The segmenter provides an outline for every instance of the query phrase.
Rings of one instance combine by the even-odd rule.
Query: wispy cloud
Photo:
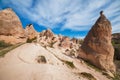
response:
[[[104,10],[104,13],[108,18],[112,22],[113,32],[120,32],[120,0],[85,0],[23,0],[15,0],[17,1],[12,0],[6,1],[8,0],[1,0],[1,2],[5,5],[7,5],[15,9],[23,17],[37,23],[37,24],[45,26],[45,27],[53,29],[57,27],[60,27],[60,30],[71,29],[69,30],[78,31],[89,30],[95,22],[96,20],[99,16],[99,12],[102,10]],[[61,24],[63,25],[60,25]],[[58,26],[59,25],[61,26]]]

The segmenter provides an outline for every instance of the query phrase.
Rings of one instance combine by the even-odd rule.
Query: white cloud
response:
[[[115,0],[115,1],[110,4],[112,5],[110,5],[105,9],[105,13],[109,20],[109,18],[111,18],[111,19],[110,20],[112,24],[112,32],[115,33],[120,32],[120,1],[119,0]],[[117,17],[113,18],[112,19],[111,17],[115,16]]]
[[[80,39],[84,39],[86,37],[84,36],[74,36],[75,38]]]
[[[13,3],[8,5],[11,5],[17,10],[15,11],[17,11],[24,17],[32,21],[37,23],[37,24],[45,26],[52,29],[56,28],[56,25],[65,21],[65,23],[62,27],[61,25],[61,30],[70,29],[76,31],[89,30],[95,22],[96,20],[99,16],[99,12],[102,10],[104,10],[104,13],[112,23],[113,28],[113,32],[120,32],[120,28],[116,27],[117,26],[119,26],[120,27],[120,23],[115,24],[115,23],[120,21],[120,4],[120,0],[113,0],[115,1],[107,0],[108,1],[104,0],[85,0],[50,0],[19,0],[13,1],[15,0],[9,0],[10,3]],[[113,16],[118,16],[114,19],[112,19]],[[5,2],[7,1],[4,0],[2,1]],[[9,3],[7,2],[7,4]]]

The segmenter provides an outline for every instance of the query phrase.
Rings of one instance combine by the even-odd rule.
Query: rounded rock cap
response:
[[[100,11],[100,15],[103,15],[103,11]]]

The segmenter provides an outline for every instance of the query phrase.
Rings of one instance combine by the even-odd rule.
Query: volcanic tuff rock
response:
[[[96,66],[102,69],[109,71],[114,71],[115,73],[115,67],[113,61],[114,51],[113,47],[111,43],[111,25],[110,21],[106,18],[102,12],[101,11],[100,16],[89,32],[85,38],[83,43],[81,47],[81,49],[79,49],[80,53],[79,51],[79,56],[84,59],[87,60],[92,63]]]
[[[37,37],[37,33],[34,29],[33,25],[31,24],[30,24],[26,26],[25,31],[27,38],[32,39],[36,37]]]
[[[15,43],[21,42],[25,42],[25,37],[24,33],[25,33],[23,29],[22,30],[22,25],[18,17],[12,9],[8,8],[9,9],[1,10],[0,13],[0,40],[4,40],[6,42],[14,44]]]
[[[77,56],[75,52],[76,52],[80,45],[81,44],[77,44],[76,41],[80,42],[78,41],[80,40],[76,39],[74,40],[69,38],[69,37],[64,36],[60,35],[55,35],[50,29],[46,29],[48,30],[45,30],[39,33],[39,35],[37,37],[37,42],[41,44],[42,46],[47,47],[58,48],[64,51],[62,52],[68,55],[72,55],[70,54],[75,55]]]

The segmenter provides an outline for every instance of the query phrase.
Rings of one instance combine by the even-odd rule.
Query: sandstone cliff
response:
[[[84,59],[87,60],[96,66],[107,71],[115,72],[115,67],[113,61],[114,51],[113,47],[111,43],[111,25],[110,21],[106,18],[102,12],[101,11],[100,16],[89,32],[85,38],[83,43],[80,49],[79,50],[79,56]]]

